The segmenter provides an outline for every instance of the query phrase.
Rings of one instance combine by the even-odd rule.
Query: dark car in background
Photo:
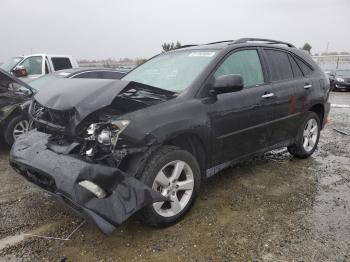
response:
[[[32,123],[27,114],[29,103],[25,103],[36,93],[45,88],[49,88],[57,79],[65,78],[106,79],[119,79],[124,76],[127,72],[106,68],[73,68],[58,71],[38,78],[29,83],[26,83],[4,70],[0,69],[0,86],[1,90],[0,97],[0,132],[8,145],[12,145],[13,141],[19,136],[29,131],[32,127]]]
[[[43,88],[50,87],[50,84],[54,82],[59,79],[65,78],[66,79],[74,79],[78,78],[91,79],[120,79],[126,75],[127,71],[123,71],[110,68],[86,67],[81,68],[76,68],[61,70],[41,77],[31,82],[30,84],[32,88],[38,91]]]
[[[332,73],[333,82],[332,80],[332,82],[334,91],[339,91],[341,90],[350,91],[350,69],[339,69]]]
[[[244,38],[237,40],[190,46],[159,54],[133,70],[119,81],[97,80],[89,81],[85,79],[58,81],[48,89],[44,89],[36,95],[31,103],[29,112],[37,128],[17,140],[11,150],[10,165],[21,175],[76,210],[106,233],[112,232],[115,227],[136,213],[140,219],[148,225],[162,227],[175,223],[188,212],[200,190],[203,180],[242,160],[276,148],[287,147],[290,153],[298,158],[307,158],[316,150],[320,133],[326,122],[330,106],[328,100],[330,89],[328,78],[309,55],[290,44],[273,40]]]
[[[22,113],[22,109],[21,107],[23,103],[31,99],[35,92],[29,85],[11,74],[0,68],[0,135],[4,138],[6,143],[10,145],[12,144],[15,138],[24,133],[28,132],[30,125],[28,120]]]

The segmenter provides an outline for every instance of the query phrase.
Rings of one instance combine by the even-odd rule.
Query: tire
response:
[[[17,115],[13,117],[12,118],[8,123],[4,133],[5,142],[10,146],[14,143],[15,137],[16,135],[14,134],[15,128],[19,131],[18,127],[22,129],[24,134],[30,130],[30,126],[29,121],[25,116],[21,115]],[[25,123],[26,121],[27,125],[25,126],[24,122]],[[19,124],[22,123],[23,123],[23,125]]]
[[[173,202],[168,202],[154,203],[146,207],[140,211],[139,218],[141,221],[147,225],[155,227],[164,227],[172,225],[182,218],[190,209],[199,191],[201,182],[200,168],[195,158],[188,152],[177,147],[171,146],[163,146],[160,149],[153,153],[140,178],[141,181],[155,190],[175,201]],[[176,182],[172,182],[172,179],[177,177],[176,173],[180,173]],[[176,166],[178,171],[182,167],[181,172],[175,172]],[[164,177],[159,171],[163,171]],[[183,188],[189,188],[185,190],[180,190]],[[178,198],[178,202],[174,200]],[[193,182],[191,185],[191,178]]]
[[[307,158],[313,154],[317,147],[320,135],[320,130],[321,128],[319,116],[313,112],[308,112],[298,131],[296,141],[294,145],[288,147],[288,151],[294,156],[302,159]],[[315,127],[316,125],[316,130],[312,131]]]

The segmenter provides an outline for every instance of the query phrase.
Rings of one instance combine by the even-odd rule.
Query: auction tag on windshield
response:
[[[191,57],[213,57],[215,54],[215,52],[193,52],[188,55]]]

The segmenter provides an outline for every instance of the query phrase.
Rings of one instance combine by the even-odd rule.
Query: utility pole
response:
[[[327,42],[326,51],[327,54],[329,49],[329,44],[331,43]]]

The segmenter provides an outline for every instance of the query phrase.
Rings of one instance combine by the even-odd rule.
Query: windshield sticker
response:
[[[191,57],[213,57],[215,54],[215,52],[193,52],[188,55]]]

